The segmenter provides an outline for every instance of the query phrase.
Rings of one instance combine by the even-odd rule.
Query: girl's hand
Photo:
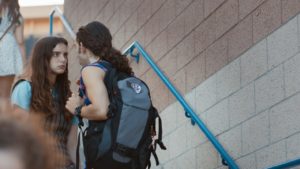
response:
[[[79,93],[75,94],[73,93],[72,95],[68,100],[65,107],[66,107],[66,109],[70,111],[70,113],[74,114],[75,112],[76,107],[83,105],[83,99],[77,94]]]

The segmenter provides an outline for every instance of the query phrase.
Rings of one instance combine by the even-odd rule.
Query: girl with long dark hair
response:
[[[67,148],[68,136],[69,136],[72,124],[71,120],[72,116],[65,107],[67,100],[71,93],[70,88],[70,83],[68,79],[68,43],[64,38],[56,37],[46,37],[41,39],[35,44],[29,65],[25,72],[16,83],[12,92],[11,101],[13,105],[14,113],[21,115],[28,115],[32,113],[41,115],[44,122],[45,131],[57,139],[59,148],[66,157],[67,162],[63,168],[72,168],[73,165],[69,157]]]

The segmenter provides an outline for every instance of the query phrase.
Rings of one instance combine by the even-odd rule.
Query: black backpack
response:
[[[148,86],[143,81],[138,78],[118,71],[107,62],[100,62],[107,70],[104,81],[107,89],[110,102],[108,115],[110,118],[105,121],[89,121],[89,125],[83,133],[83,144],[86,161],[86,169],[96,169],[100,168],[109,169],[143,169],[151,167],[150,158],[152,153],[158,166],[159,162],[155,152],[157,143],[164,151],[166,148],[162,142],[162,124],[161,119],[156,109],[152,104]],[[158,126],[159,130],[157,139],[154,139],[154,135],[156,135],[155,124],[156,119],[158,119]],[[77,159],[78,157],[78,147],[77,149]]]

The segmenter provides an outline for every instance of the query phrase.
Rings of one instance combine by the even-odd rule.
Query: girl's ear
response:
[[[85,53],[86,51],[86,49],[83,45],[81,41],[79,44],[79,53]]]

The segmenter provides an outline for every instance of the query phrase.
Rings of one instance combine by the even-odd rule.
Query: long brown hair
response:
[[[101,59],[110,62],[118,71],[123,72],[129,74],[133,74],[132,68],[129,66],[129,62],[126,56],[122,55],[120,51],[112,47],[112,37],[108,28],[103,24],[99,22],[95,21],[85,25],[87,26],[80,27],[77,33],[77,41],[78,43],[82,43],[84,47],[88,49]]]
[[[64,38],[58,37],[44,37],[37,42],[34,47],[30,62],[27,68],[25,75],[20,77],[21,78],[29,79],[31,81],[32,91],[32,96],[30,108],[33,112],[41,112],[46,114],[50,114],[55,113],[55,110],[53,109],[54,101],[51,91],[53,87],[58,100],[55,102],[59,104],[59,110],[66,112],[65,115],[70,120],[71,115],[65,108],[66,101],[71,94],[70,86],[70,82],[68,79],[68,65],[64,73],[57,75],[55,83],[52,87],[48,78],[48,73],[50,69],[50,60],[53,55],[53,50],[57,44],[64,43],[67,47],[68,43]]]
[[[18,0],[4,0],[0,1],[0,14],[4,8],[8,8],[9,12],[8,11],[8,15],[12,21],[17,22],[19,21],[20,12],[19,11],[20,7],[18,3]]]

